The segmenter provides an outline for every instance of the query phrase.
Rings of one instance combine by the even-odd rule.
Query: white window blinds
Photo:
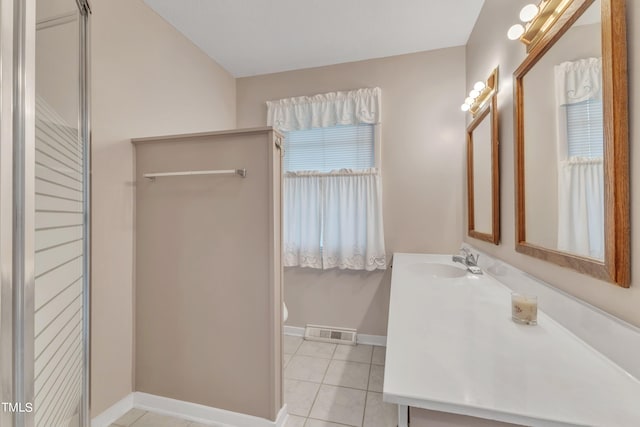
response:
[[[305,130],[290,131],[286,133],[285,143],[284,172],[307,171],[327,172],[334,170],[346,168],[351,169],[365,169],[375,167],[374,148],[374,125],[368,124],[359,124],[355,125],[343,125]]]
[[[565,105],[567,122],[567,133],[568,157],[599,158],[603,157],[603,119],[602,102],[595,99],[590,99],[581,102]]]

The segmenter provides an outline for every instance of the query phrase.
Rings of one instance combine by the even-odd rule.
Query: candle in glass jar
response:
[[[512,293],[512,319],[517,323],[533,325],[537,324],[537,297],[533,296],[520,294],[516,293]]]

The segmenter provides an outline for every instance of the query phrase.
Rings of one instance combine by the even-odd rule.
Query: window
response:
[[[368,124],[360,124],[356,125],[344,125],[306,130],[291,131],[286,133],[285,144],[285,154],[283,168],[285,172],[294,171],[312,171],[327,172],[340,169],[365,169],[375,167],[375,148],[374,125]]]
[[[382,215],[382,186],[379,168],[379,146],[376,139],[376,125],[380,124],[381,92],[379,88],[364,88],[354,90],[267,101],[267,124],[285,133],[283,168],[283,262],[285,267],[305,267],[321,269],[335,268],[372,271],[386,268],[386,259]]]
[[[604,142],[602,100],[602,58],[585,58],[574,61],[563,62],[555,67],[555,97],[558,108],[557,113],[558,136],[557,141],[558,164],[557,177],[557,246],[558,250],[598,259],[602,259],[604,252],[604,170],[603,166]]]
[[[564,105],[566,109],[568,157],[597,158],[602,158],[604,146],[603,119],[602,102],[594,99],[590,99],[582,102]]]
[[[386,269],[382,220],[381,181],[379,172],[375,167],[375,126],[370,124],[356,124],[286,132],[283,168],[285,172],[284,191],[284,265],[325,269],[334,268],[362,270]]]

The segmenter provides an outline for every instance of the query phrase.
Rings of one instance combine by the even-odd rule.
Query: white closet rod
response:
[[[246,169],[215,170],[191,171],[176,172],[154,173],[150,173],[142,175],[146,178],[153,180],[158,177],[184,176],[205,175],[237,175],[242,177],[246,177]]]

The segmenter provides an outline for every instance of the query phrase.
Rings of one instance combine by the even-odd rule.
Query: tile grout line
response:
[[[363,412],[361,420],[360,427],[364,426],[364,416],[366,409],[367,395],[368,391],[369,381],[371,370],[371,363],[368,364],[369,367],[367,377],[367,384],[365,390],[360,391],[364,391],[364,395],[365,399],[363,407]],[[350,361],[349,360],[345,360],[341,362],[350,363],[357,363],[366,364],[366,363]],[[351,387],[337,386],[333,387],[342,387],[355,390],[361,390],[356,388]],[[371,362],[373,355],[373,345],[371,353],[370,362]],[[337,352],[337,346],[336,349]],[[335,350],[334,353],[335,356]],[[326,378],[326,372],[325,375]]]
[[[361,426],[364,427],[365,423],[365,417],[369,400],[368,401],[369,393],[369,389],[371,380],[371,376],[373,363],[373,358],[374,348],[372,345],[372,348],[369,367],[369,371],[367,379],[367,385],[365,393],[365,403],[362,418]]]
[[[335,345],[335,348],[334,348],[326,368],[321,381],[321,385],[325,384],[324,382],[326,378],[326,376],[332,361],[334,360],[333,357],[335,354],[337,347],[337,345]]]
[[[369,345],[371,348],[371,353],[368,362],[355,361],[346,359],[344,360],[335,358],[339,344],[335,344],[335,345],[329,359],[322,357],[317,357],[314,355],[309,355],[298,353],[305,340],[303,339],[292,354],[289,363],[294,356],[301,357],[306,357],[324,360],[330,360],[324,372],[320,383],[306,380],[296,380],[296,381],[318,385],[318,389],[315,395],[307,416],[303,417],[305,421],[304,425],[306,425],[309,419],[333,423],[333,421],[320,419],[311,417],[311,413],[318,399],[320,391],[323,385],[339,388],[347,389],[364,392],[364,401],[362,419],[360,427],[364,426],[364,420],[368,398],[371,375],[373,364],[373,351],[376,346]],[[364,365],[368,365],[366,384],[366,388],[364,389],[340,385],[333,385],[325,383],[326,377],[333,360],[340,362],[347,363],[352,363]],[[338,423],[334,423],[350,427],[354,427],[354,426]]]
[[[129,426],[130,427],[135,427],[134,424],[136,423],[143,417],[148,413],[150,412],[142,410],[142,414],[138,417],[132,422],[128,424]],[[127,414],[129,412],[128,410]],[[135,409],[134,407],[133,409]]]
[[[301,339],[297,347],[296,348],[296,349],[292,355],[292,356],[296,354],[297,354],[298,351],[301,347],[304,342],[304,338],[301,338]]]
[[[382,394],[382,392],[377,392],[355,387],[340,385],[336,385],[324,383],[320,383],[312,381],[306,380],[302,380],[291,378],[284,378],[287,380],[300,382],[313,384],[320,385],[325,385],[330,387],[343,388],[351,390],[361,391]]]
[[[306,419],[310,418],[311,412],[313,408],[316,403],[320,390],[324,384],[325,385],[335,387],[340,387],[342,386],[331,385],[324,382],[330,366],[332,361],[335,360],[341,361],[334,358],[336,352],[338,347],[337,343],[331,355],[331,358],[323,376],[323,378],[313,403],[310,410],[309,415]],[[363,421],[364,419],[364,406],[366,406],[366,390],[364,390],[365,394],[365,404],[363,407]],[[358,390],[360,389],[349,387],[345,387],[343,388]],[[319,420],[321,421],[330,422],[334,422],[329,420]],[[367,388],[368,386],[368,377],[367,379]],[[370,370],[370,364],[369,366],[369,372]],[[342,362],[347,362],[346,360]],[[362,422],[360,426],[362,427]],[[306,426],[306,420],[305,423]]]
[[[353,425],[336,422],[323,420],[317,418],[307,417],[307,420],[312,419],[310,420],[325,422],[329,422],[338,425],[346,427],[358,427]],[[306,425],[306,422],[305,423]]]
[[[320,389],[323,384],[324,379],[328,370],[329,366],[337,347],[337,344],[333,351],[329,359],[310,356],[303,355],[301,354],[297,357],[304,356],[319,359],[325,360],[329,360],[329,363],[328,363],[320,383],[316,383],[312,381],[295,380],[297,381],[306,382],[319,385],[315,394],[307,416],[305,416],[305,424],[317,400],[319,393]],[[294,354],[297,355],[298,350],[301,348],[305,340],[303,338],[293,355],[292,353],[292,359]],[[328,420],[325,421],[329,422]]]
[[[326,368],[321,381],[315,395],[312,403],[310,407],[309,412],[306,418],[308,420],[315,405],[321,388],[324,383],[324,380],[328,371],[330,364],[333,359],[333,355],[334,355],[337,348],[337,344],[333,351]],[[320,420],[322,421],[331,422],[328,420]],[[305,421],[305,426],[307,422],[308,421]]]
[[[365,362],[354,361],[348,360],[334,359],[335,353],[337,350],[337,346],[335,350],[329,365],[331,364],[331,361],[334,361],[346,363],[352,363],[356,364],[367,365],[367,363]],[[335,387],[341,387],[350,389],[355,390],[364,390],[354,387],[340,385],[328,384],[324,382],[329,366],[328,366],[322,381],[322,384],[324,384]],[[364,388],[365,394],[368,390],[369,380],[371,369],[371,363],[368,363],[369,367],[369,372],[367,376],[367,384],[365,390]],[[371,358],[372,360],[372,355]]]

